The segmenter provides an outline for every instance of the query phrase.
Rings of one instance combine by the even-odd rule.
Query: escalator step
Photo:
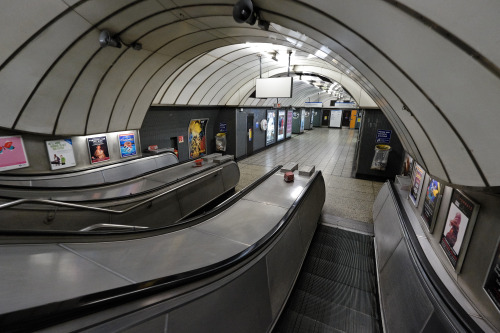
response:
[[[367,256],[360,255],[356,255],[351,251],[341,249],[334,246],[322,245],[318,245],[310,247],[309,254],[310,256],[318,258],[328,258],[334,262],[346,266],[376,274],[375,265],[373,259]]]

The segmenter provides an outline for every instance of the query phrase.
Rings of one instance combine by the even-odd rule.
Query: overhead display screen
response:
[[[292,93],[293,77],[279,77],[277,78],[268,78],[256,79],[256,98],[292,98]]]

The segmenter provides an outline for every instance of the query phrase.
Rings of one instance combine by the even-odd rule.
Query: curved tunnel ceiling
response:
[[[0,96],[2,103],[0,127],[21,131],[58,135],[79,135],[140,128],[145,114],[157,95],[171,100],[167,90],[178,89],[176,103],[192,100],[204,105],[207,98],[223,105],[256,105],[250,98],[251,82],[258,68],[252,68],[247,81],[239,79],[246,69],[223,71],[224,65],[212,72],[222,55],[215,51],[249,42],[279,44],[316,57],[297,64],[294,68],[325,75],[337,73],[353,81],[386,115],[398,133],[406,149],[431,175],[451,184],[486,187],[500,186],[499,140],[496,135],[500,120],[496,112],[500,89],[499,23],[500,3],[492,1],[418,1],[360,0],[254,1],[264,19],[273,23],[269,32],[253,26],[236,24],[232,18],[232,10],[235,0],[212,2],[197,0],[86,0],[51,0],[39,1],[19,0],[0,3]],[[100,29],[104,28],[119,34],[125,42],[139,41],[144,49],[100,47],[97,42]],[[213,64],[198,68],[211,80],[200,82],[186,74],[200,64],[209,53]],[[266,73],[271,76],[283,71],[269,63]],[[183,80],[192,82],[183,88],[176,87]],[[212,85],[227,85],[215,93]],[[237,63],[238,51],[234,49],[232,62]]]

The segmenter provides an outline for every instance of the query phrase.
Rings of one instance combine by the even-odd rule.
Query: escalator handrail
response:
[[[113,289],[67,300],[34,307],[0,315],[0,327],[8,331],[17,332],[23,332],[46,328],[91,314],[106,310],[113,306],[121,305],[126,302],[153,295],[197,280],[204,279],[231,268],[252,258],[269,245],[276,239],[291,221],[300,205],[308,194],[308,190],[322,175],[321,171],[316,171],[291,206],[277,224],[262,238],[242,251],[231,257],[216,263],[200,268],[177,274]]]
[[[116,210],[112,209],[95,207],[79,204],[65,202],[47,199],[20,199],[9,202],[8,203],[0,204],[0,210],[17,206],[22,204],[29,203],[33,203],[69,208],[76,209],[87,210],[104,213],[113,214],[123,214],[133,210],[143,205],[173,192],[185,186],[217,173],[224,168],[219,168],[201,176],[195,178],[187,182],[172,188],[166,191],[144,200],[125,209],[121,210]]]
[[[440,313],[445,316],[450,324],[456,331],[479,332],[484,332],[479,326],[463,308],[451,294],[434,270],[421,246],[415,233],[409,230],[414,230],[407,215],[400,197],[397,193],[396,185],[392,181],[388,182],[389,192],[393,199],[400,222],[402,231],[409,254],[420,281],[430,299],[431,299]]]

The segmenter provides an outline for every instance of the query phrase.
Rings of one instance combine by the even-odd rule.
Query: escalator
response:
[[[378,306],[377,283],[373,237],[320,224],[317,229],[297,281],[286,305],[273,331],[277,333],[308,332],[381,332],[380,312]]]

